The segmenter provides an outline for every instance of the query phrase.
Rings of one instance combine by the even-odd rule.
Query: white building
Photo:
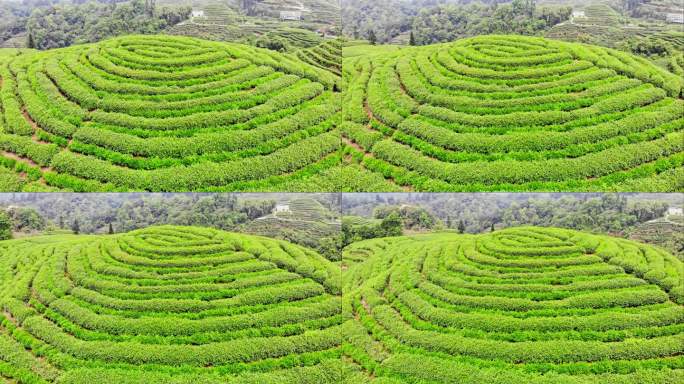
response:
[[[684,24],[684,13],[668,13],[667,12],[666,17],[667,22],[672,23]]]
[[[274,214],[288,212],[290,212],[290,209],[288,204],[277,204],[274,209]]]
[[[302,18],[302,12],[300,11],[280,11],[280,19],[282,20],[295,21],[300,21]]]
[[[200,17],[204,17],[204,11],[202,10],[197,10],[193,9],[191,13],[191,16],[194,18]]]
[[[573,11],[572,14],[572,18],[581,18],[585,17],[585,12],[583,11]]]
[[[680,207],[670,207],[667,212],[668,217],[669,216],[671,215],[675,215],[679,216],[684,215],[684,209]]]

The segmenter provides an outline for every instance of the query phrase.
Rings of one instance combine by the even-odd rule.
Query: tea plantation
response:
[[[596,383],[681,383],[684,379],[684,265],[682,261],[658,248],[627,240],[561,229],[534,227],[521,227],[480,235],[445,233],[369,240],[353,244],[346,249],[343,259],[347,269],[343,277],[343,308],[355,319],[345,323],[345,353],[379,383],[551,383],[555,384]]]
[[[310,250],[282,241],[203,228],[162,226],[116,235],[93,236],[57,235],[0,242],[0,382],[47,383],[340,383],[345,369],[340,359],[342,354],[340,268]]]
[[[339,76],[341,75],[342,57],[342,39],[336,39],[324,42],[312,48],[299,50],[295,53],[301,60],[313,65],[330,71]]]
[[[212,42],[178,36],[126,36],[97,43],[41,52],[8,50],[0,51],[0,65],[2,118],[0,122],[0,168],[13,171],[35,190],[39,187],[80,191],[210,191],[330,189],[325,172],[340,163],[339,136],[336,127],[341,108],[336,90],[339,77],[330,72],[276,52],[237,44]]]
[[[376,55],[344,55],[343,76],[349,84],[343,97],[343,133],[347,157],[364,170],[381,175],[389,182],[406,190],[429,191],[607,191],[684,191],[684,103],[682,96],[682,78],[637,56],[601,47],[532,37],[488,35],[428,46],[403,48]]]

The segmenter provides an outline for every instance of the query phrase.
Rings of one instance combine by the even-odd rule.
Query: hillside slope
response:
[[[299,183],[304,188],[330,190],[329,181],[319,175],[339,164],[339,135],[335,129],[340,107],[335,90],[337,76],[290,56],[237,44],[211,42],[183,37],[159,36],[127,36],[98,43],[42,52],[12,50],[0,53],[1,100],[3,112],[0,127],[1,164],[20,173],[30,188],[50,187],[80,191],[119,190],[153,191],[238,190],[291,190],[289,183]]]
[[[324,42],[314,47],[297,51],[296,55],[303,61],[313,65],[330,71],[339,76],[341,75],[342,65],[342,39],[337,39]]]
[[[211,40],[239,42],[264,47],[267,41],[279,41],[284,43],[284,47],[278,45],[277,50],[293,52],[299,49],[310,48],[323,42],[322,35],[335,35],[339,34],[340,18],[339,3],[335,0],[260,0],[227,2],[223,0],[200,0],[191,2],[194,10],[202,11],[202,16],[192,17],[188,20],[168,28],[166,32],[172,34],[203,38]],[[281,12],[288,17],[288,19],[281,18]]]
[[[303,382],[338,383],[342,378],[340,326],[342,319],[340,301],[340,268],[310,250],[282,241],[203,228],[161,226],[113,236],[50,236],[0,242],[0,380],[41,383],[143,383],[299,383]]]
[[[276,212],[259,218],[248,223],[243,232],[275,238],[281,238],[314,249],[324,248],[339,235],[341,227],[337,213],[332,211],[313,198],[299,198],[288,201],[288,211]],[[322,255],[332,260],[340,261],[340,253],[335,248]]]
[[[400,49],[373,56],[352,56],[344,59],[344,77],[349,84],[343,97],[343,135],[349,157],[369,171],[382,175],[389,181],[412,191],[511,191],[532,190],[555,191],[684,191],[684,101],[681,97],[683,79],[636,56],[601,47],[539,38],[507,35],[490,35],[459,40],[452,43]]]
[[[342,259],[348,268],[343,276],[343,307],[354,319],[346,323],[347,355],[378,381],[401,383],[427,382],[434,383],[546,383],[550,384],[605,383],[674,383],[684,380],[684,263],[661,249],[626,240],[562,229],[534,227],[522,227],[481,235],[462,235],[447,233],[367,240],[349,245]]]

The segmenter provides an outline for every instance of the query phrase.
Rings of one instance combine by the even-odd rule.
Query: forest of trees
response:
[[[40,228],[34,228],[23,224],[16,228],[15,232],[47,229],[58,230],[71,230],[74,222],[78,222],[79,233],[107,233],[110,227],[116,233],[163,224],[208,226],[232,231],[242,224],[271,213],[277,201],[269,198],[251,198],[239,199],[233,194],[217,194],[205,195],[199,194],[157,195],[134,194],[125,196],[109,195],[88,195],[68,194],[56,195],[50,197],[23,195],[24,199],[16,199],[11,203],[0,203],[5,206],[4,210],[14,217],[26,217],[27,213],[20,215],[11,212],[32,211],[44,221]]]
[[[536,7],[534,0],[515,0],[508,4],[497,4],[489,5],[478,3],[463,5],[448,4],[435,7],[422,9],[414,19],[412,25],[412,31],[416,45],[424,45],[455,40],[460,38],[485,34],[506,34],[510,33],[526,35],[534,35],[564,21],[568,20],[572,12],[571,7]]]
[[[38,211],[30,207],[26,207],[8,206],[10,207],[0,208],[0,240],[4,240],[12,238],[14,232],[33,233],[45,230],[47,225],[47,222],[43,216],[38,213]]]
[[[568,228],[603,233],[619,234],[638,224],[662,217],[669,207],[665,202],[639,202],[629,203],[625,197],[611,194],[605,194],[598,198],[584,200],[569,198],[563,198],[555,201],[543,200],[531,200],[525,203],[514,203],[502,212],[500,219],[495,223],[505,227],[511,227],[521,225],[552,226]]]
[[[356,39],[367,39],[373,35],[378,43],[387,43],[402,33],[412,34],[411,42],[418,45],[449,41],[478,34],[497,33],[516,33],[529,35],[536,34],[568,19],[572,11],[571,7],[554,5],[538,6],[534,0],[484,0],[477,2],[466,0],[389,0],[385,1],[365,0],[342,0],[343,34]]]
[[[188,18],[192,9],[188,6],[170,5],[158,6],[155,0],[21,0],[23,1],[0,2],[0,44],[15,36],[25,36],[25,45],[30,48],[46,49],[63,47],[78,43],[96,42],[109,37],[125,34],[146,33],[157,33]]]
[[[386,220],[390,218],[400,226],[401,232],[410,231],[451,230],[461,233],[484,233],[504,228],[528,225],[558,227],[612,235],[628,238],[645,223],[664,217],[670,205],[681,206],[684,201],[680,198],[647,199],[615,194],[578,194],[574,195],[532,194],[431,194],[416,193],[405,195],[381,194],[363,194],[343,200],[343,214],[352,217],[363,217]],[[353,225],[348,221],[342,220],[345,243],[362,239],[389,236],[376,220],[364,225]],[[650,242],[664,247],[678,254],[684,249],[684,236],[675,236],[671,238],[653,238]]]
[[[402,219],[397,211],[393,211],[377,222],[371,222],[363,224],[355,224],[343,218],[341,227],[342,235],[342,247],[346,246],[354,242],[374,238],[397,236],[403,235],[403,224]]]
[[[7,213],[3,211],[0,211],[0,240],[4,240],[11,239],[13,235],[13,223],[11,219]]]
[[[563,195],[541,194],[429,194],[416,193],[407,195],[377,194],[366,194],[343,200],[343,214],[379,218],[386,216],[389,211],[412,212],[403,216],[412,218],[404,228],[411,229],[430,229],[438,225],[456,230],[462,222],[466,233],[480,233],[490,231],[492,227],[501,228],[523,225],[554,226],[603,233],[619,233],[624,232],[637,225],[663,216],[672,203],[667,199],[644,199],[615,194],[569,194]]]
[[[436,225],[438,220],[424,208],[419,206],[405,205],[382,205],[375,208],[373,212],[373,217],[377,219],[384,219],[395,213],[401,220],[402,225],[404,229],[415,230],[431,229]]]
[[[252,233],[249,225],[256,223],[258,219],[271,214],[277,202],[287,203],[299,195],[284,197],[277,194],[269,195],[207,194],[62,194],[28,194],[0,195],[0,240],[11,238],[13,234],[21,236],[60,232],[79,234],[107,234],[121,233],[156,225],[178,225],[211,227],[236,232]],[[285,240],[314,249],[331,260],[339,259],[342,237],[339,233],[323,236],[312,236],[305,225],[290,228],[286,225],[274,223],[267,236]],[[339,217],[339,196],[320,194],[314,198],[330,215],[325,221]],[[401,234],[401,221],[397,229]],[[315,228],[316,223],[307,223]],[[261,223],[272,223],[266,220]]]
[[[400,235],[406,231],[414,232],[449,229],[463,233],[484,233],[497,229],[526,225],[559,227],[627,237],[644,223],[663,217],[670,206],[681,206],[682,201],[668,195],[653,199],[613,194],[577,194],[573,195],[535,194],[432,194],[415,193],[406,195],[384,194],[362,194],[348,195],[341,201],[344,215],[373,219],[361,224],[343,218],[340,236],[312,239],[304,233],[282,229],[279,237],[314,248],[331,259],[345,245],[362,239]],[[42,195],[32,194],[5,195],[0,204],[0,239],[7,239],[13,233],[38,233],[46,231],[62,231],[78,233],[117,233],[163,224],[205,226],[240,232],[250,222],[271,213],[279,200],[278,195],[259,195],[240,196],[236,194],[99,194],[95,195],[63,194]],[[340,212],[338,195],[320,195],[317,199],[329,212]],[[684,249],[684,237],[665,239],[661,245],[673,250]]]
[[[134,0],[121,4],[115,1],[105,3],[90,1],[82,4],[68,5],[59,5],[46,8],[39,8],[33,11],[27,22],[27,44],[28,48],[46,49],[63,47],[78,43],[96,42],[106,38],[123,34],[150,33],[156,33],[169,26],[174,25],[188,18],[191,11],[191,7],[156,7],[155,0]]]

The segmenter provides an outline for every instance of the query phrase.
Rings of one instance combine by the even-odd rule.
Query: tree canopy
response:
[[[557,24],[569,19],[572,9],[566,6],[537,6],[535,0],[515,0],[511,1],[491,0],[483,0],[475,2],[456,0],[388,0],[384,1],[366,0],[344,0],[342,4],[343,34],[354,39],[375,37],[376,43],[387,43],[403,34],[407,33],[410,45],[422,45],[440,42],[452,41],[456,39],[480,34],[497,33],[516,33],[530,35],[537,34]]]
[[[123,34],[147,34],[156,33],[169,26],[174,25],[188,18],[191,11],[190,7],[168,6],[157,8],[154,0],[132,0],[125,3],[112,2],[105,4],[95,1],[91,1],[80,4],[64,4],[60,3],[52,6],[35,8],[28,19],[27,24],[27,39],[29,48],[46,49],[64,47],[74,44],[100,41],[106,38]]]

